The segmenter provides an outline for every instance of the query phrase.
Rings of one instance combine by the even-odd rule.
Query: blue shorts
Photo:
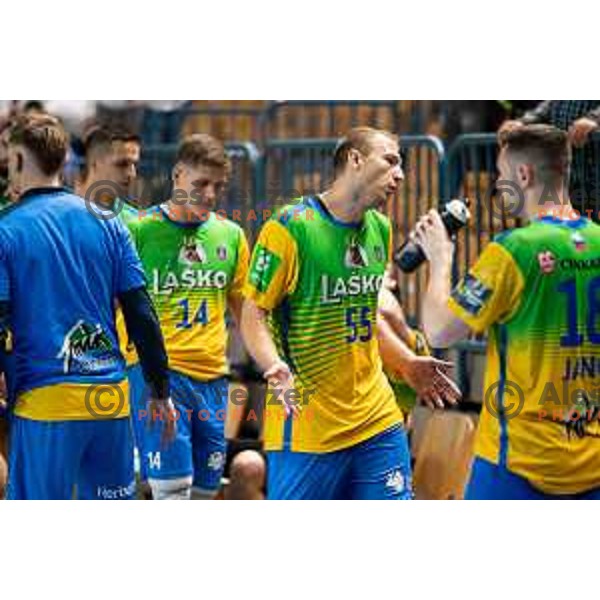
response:
[[[144,430],[144,445],[148,476],[152,479],[172,479],[193,476],[193,487],[211,492],[219,489],[225,461],[226,448],[224,430],[227,403],[228,383],[226,377],[208,382],[202,382],[170,370],[170,381],[171,397],[177,411],[177,433],[174,441],[164,447],[161,439],[163,427],[159,421],[148,423]]]
[[[147,421],[139,418],[140,412],[147,409],[146,403],[148,395],[146,384],[140,363],[127,367],[127,375],[129,387],[129,393],[131,416],[135,445],[139,459],[139,473],[140,479],[143,483],[148,479],[147,468],[147,461],[142,458],[146,455],[144,447],[144,427]]]
[[[350,448],[328,453],[315,453],[293,452],[289,450],[267,452],[268,470],[267,494],[269,499],[344,499],[377,500],[390,499],[399,500],[412,498],[412,481],[410,463],[410,453],[404,427],[396,426]]]
[[[536,488],[526,479],[511,472],[506,468],[492,463],[484,459],[476,457],[473,463],[471,474],[465,496],[465,500],[576,500],[580,499],[587,500],[600,500],[600,489],[593,490],[579,494],[563,495],[547,494]]]
[[[109,419],[89,421],[39,421],[13,416],[11,423],[9,457],[9,479],[7,489],[7,499],[73,499],[76,490],[78,499],[132,499],[134,492],[133,445],[129,418]]]

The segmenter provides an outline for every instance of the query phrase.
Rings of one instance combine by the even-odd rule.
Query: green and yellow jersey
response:
[[[266,397],[264,442],[267,450],[276,450],[287,447],[294,451],[321,453],[347,448],[376,435],[401,422],[402,416],[395,402],[393,392],[382,369],[375,329],[378,297],[391,247],[391,230],[389,220],[375,210],[368,211],[361,223],[349,224],[336,221],[318,198],[303,198],[299,204],[286,207],[261,230],[252,258],[246,293],[259,307],[270,312],[270,326],[280,354],[292,369],[303,409],[298,417],[283,419],[283,406],[275,404],[279,399]]]
[[[574,410],[585,417],[594,400],[598,402],[600,373],[600,227],[586,220],[565,221],[548,217],[533,222],[527,227],[502,234],[488,245],[471,271],[454,290],[449,305],[452,311],[476,332],[489,331],[484,398],[475,451],[477,456],[506,467],[548,493],[576,493],[600,487],[600,428],[597,421],[573,423]]]
[[[170,219],[164,209],[160,208],[128,224],[146,275],[148,289],[159,317],[171,369],[202,381],[215,379],[228,373],[226,354],[227,335],[225,319],[228,297],[237,296],[241,298],[248,268],[249,250],[243,231],[239,226],[212,213],[201,224],[179,223]]]
[[[116,325],[120,348],[128,367],[137,364],[139,360],[134,345],[129,339],[126,328],[124,319],[121,310],[118,308],[116,312]],[[122,206],[118,214],[118,218],[127,226],[131,223],[137,221],[146,216],[146,210],[139,210],[135,207],[122,200]],[[147,212],[157,212],[156,206],[154,207]],[[119,199],[117,202],[121,202]]]

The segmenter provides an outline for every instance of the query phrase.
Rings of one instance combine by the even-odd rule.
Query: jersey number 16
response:
[[[567,305],[567,324],[568,332],[560,338],[560,345],[564,347],[576,347],[581,346],[584,342],[584,336],[580,331],[578,320],[578,308],[577,285],[576,279],[572,278],[563,282],[557,286],[557,290],[566,295]],[[587,283],[585,301],[587,309],[586,320],[586,330],[588,339],[591,344],[600,344],[600,333],[596,326],[596,322],[600,314],[600,277],[596,277]]]

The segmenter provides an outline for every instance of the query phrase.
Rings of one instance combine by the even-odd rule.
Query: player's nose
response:
[[[213,202],[215,201],[217,196],[215,187],[211,185],[206,187],[205,194],[205,200],[208,202]]]
[[[401,167],[397,166],[396,166],[393,171],[392,176],[395,182],[398,183],[402,182],[405,178],[404,173]]]

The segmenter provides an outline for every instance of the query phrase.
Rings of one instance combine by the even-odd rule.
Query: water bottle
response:
[[[444,206],[440,215],[448,234],[451,238],[468,223],[470,216],[467,199],[453,199]],[[426,256],[420,246],[409,239],[400,248],[396,250],[393,256],[394,263],[405,273],[412,273],[426,260]]]

